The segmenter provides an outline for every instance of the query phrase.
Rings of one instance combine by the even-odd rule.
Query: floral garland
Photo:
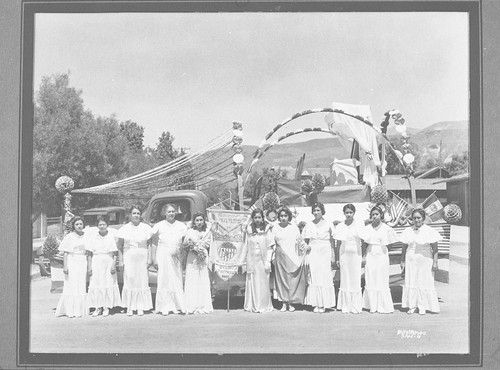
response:
[[[233,157],[233,163],[234,167],[233,172],[235,176],[240,176],[243,172],[243,166],[242,164],[244,160],[242,143],[243,141],[242,123],[235,121],[233,123],[233,133],[234,135],[232,140],[233,144],[232,148],[235,153]]]
[[[74,187],[74,181],[68,176],[61,176],[56,180],[55,184],[55,188],[61,193],[65,193],[71,191]]]

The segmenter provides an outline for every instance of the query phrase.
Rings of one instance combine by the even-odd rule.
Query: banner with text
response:
[[[243,254],[244,250],[243,246],[245,225],[246,226],[250,216],[250,212],[212,209],[207,210],[208,217],[213,226],[212,227],[213,242],[210,249],[210,262],[215,265],[215,270],[220,278],[225,281],[229,280],[237,271],[239,266],[244,263],[245,257]]]

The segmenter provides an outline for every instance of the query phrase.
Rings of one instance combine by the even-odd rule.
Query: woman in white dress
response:
[[[353,204],[347,204],[342,208],[345,216],[345,221],[337,225],[334,234],[334,238],[337,242],[336,264],[340,269],[340,287],[337,305],[337,310],[341,310],[344,313],[361,313],[363,307],[363,303],[361,287],[362,252],[360,235],[362,234],[362,227],[353,219],[356,210]]]
[[[307,223],[302,233],[302,237],[308,246],[308,251],[307,258],[310,274],[310,281],[308,285],[305,303],[314,307],[314,312],[319,313],[324,313],[326,308],[331,308],[335,307],[335,289],[333,283],[333,277],[331,265],[333,262],[332,255],[333,241],[331,224],[323,218],[325,211],[324,204],[317,202],[310,208],[315,220]]]
[[[437,242],[442,239],[439,233],[424,223],[425,217],[425,211],[421,209],[414,209],[411,214],[414,223],[413,227],[406,228],[403,232],[400,239],[403,244],[401,266],[405,271],[405,284],[403,288],[402,301],[402,307],[409,307],[407,313],[412,314],[418,308],[419,314],[423,315],[428,311],[437,313],[440,311],[438,299],[434,283],[434,273],[438,268],[438,247]]]
[[[98,316],[101,312],[104,317],[109,316],[109,309],[114,307],[121,306],[120,294],[117,281],[116,268],[116,262],[118,251],[116,244],[114,235],[108,229],[108,219],[100,215],[97,219],[97,223],[98,233],[87,236],[86,250],[90,253],[91,257],[89,265],[90,276],[91,276],[88,293],[89,307],[95,309],[92,315],[94,317]]]
[[[273,311],[273,307],[270,292],[270,276],[272,249],[274,241],[270,226],[265,220],[263,211],[259,209],[254,209],[251,215],[252,223],[247,227],[245,236],[246,260],[246,269],[247,267],[244,310],[251,312],[263,313]]]
[[[272,234],[274,238],[275,246],[274,273],[274,288],[273,286],[274,298],[284,303],[281,309],[282,313],[288,310],[292,312],[296,310],[292,304],[303,304],[305,299],[307,284],[307,279],[306,270],[303,257],[298,256],[298,246],[301,240],[299,229],[294,225],[290,223],[293,217],[291,211],[287,208],[282,208],[278,213],[279,223],[273,226],[272,230]]]
[[[132,316],[135,310],[140,317],[144,314],[144,311],[152,309],[152,300],[151,291],[149,285],[149,279],[148,266],[151,262],[150,252],[151,238],[153,234],[152,228],[141,221],[141,211],[138,206],[132,206],[130,210],[130,216],[131,222],[121,227],[117,234],[118,241],[117,242],[118,249],[122,249],[124,270],[123,277],[124,281],[122,293],[122,306],[127,308],[127,315]]]
[[[182,272],[183,268],[183,241],[186,235],[187,230],[187,226],[182,222],[175,220],[176,212],[176,207],[172,204],[165,205],[165,220],[156,223],[153,228],[153,262],[158,270],[158,275],[157,290],[155,302],[155,311],[165,316],[172,312],[173,314],[185,313],[185,308],[183,284],[183,276]]]
[[[376,206],[371,209],[370,214],[371,224],[366,226],[363,231],[361,237],[363,240],[363,250],[366,255],[365,276],[365,288],[363,293],[364,307],[372,313],[393,313],[394,309],[389,284],[389,260],[388,247],[399,240],[394,230],[383,222],[383,212],[380,207]]]
[[[191,228],[188,229],[184,240],[184,245],[189,248],[187,259],[186,267],[184,291],[185,303],[185,309],[188,314],[203,314],[213,312],[212,300],[208,264],[208,252],[212,243],[212,234],[204,213],[196,213],[193,217]]]
[[[80,217],[74,217],[72,221],[72,231],[65,236],[59,247],[59,251],[64,253],[63,260],[64,281],[63,292],[56,308],[55,315],[60,316],[65,315],[70,318],[75,317],[87,316],[89,310],[86,290],[87,268],[87,259],[85,247],[84,226],[84,220]]]

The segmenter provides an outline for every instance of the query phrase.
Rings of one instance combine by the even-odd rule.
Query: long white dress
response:
[[[212,235],[208,226],[204,232],[189,228],[186,234],[185,241],[192,241],[198,246],[207,250],[205,262],[200,262],[197,258],[197,253],[190,251],[187,258],[184,289],[185,307],[187,313],[209,313],[213,312],[210,282],[208,267],[208,251],[212,242]]]
[[[330,308],[335,306],[336,302],[331,265],[332,261],[332,254],[331,241],[332,231],[331,224],[322,218],[317,224],[313,222],[308,222],[305,227],[302,233],[302,237],[309,240],[309,246],[312,248],[307,256],[310,272],[310,281],[307,290],[307,294],[305,300],[305,304],[319,307]]]
[[[85,236],[76,234],[75,232],[71,232],[64,237],[59,247],[59,251],[63,252],[67,252],[67,263],[68,273],[64,277],[63,291],[56,308],[55,315],[58,316],[78,317],[88,315],[89,310],[88,303],[88,297],[86,291],[87,265],[87,260],[85,246]]]
[[[402,301],[402,307],[414,308],[418,307],[419,311],[425,310],[438,313],[440,309],[434,282],[434,275],[432,270],[433,262],[432,250],[430,244],[435,243],[442,239],[441,235],[435,230],[424,223],[420,228],[416,230],[411,227],[404,230],[400,238],[401,242],[408,245],[406,252],[405,265],[405,284],[403,288]]]
[[[364,307],[372,312],[386,313],[390,313],[394,312],[393,303],[389,285],[389,257],[387,245],[399,241],[397,235],[393,229],[384,223],[380,223],[380,228],[374,229],[372,225],[366,226],[363,230],[361,238],[368,244],[365,269],[365,289],[363,293]]]
[[[345,313],[361,313],[363,306],[363,301],[361,287],[361,275],[362,253],[360,234],[362,234],[362,229],[354,220],[349,226],[343,222],[338,224],[334,232],[334,239],[341,241],[341,245],[339,251],[340,273],[340,287],[337,304],[337,309]]]
[[[263,230],[257,228],[254,234],[251,224],[247,228],[245,241],[246,255],[246,269],[247,267],[244,309],[245,311],[261,313],[274,311],[271,299],[270,288],[270,273],[272,250],[274,243],[274,239],[269,225]]]
[[[111,270],[116,267],[113,259],[113,255],[118,252],[114,235],[108,230],[107,234],[103,236],[98,233],[89,236],[87,239],[86,249],[92,253],[92,274],[90,281],[88,293],[89,307],[100,308],[100,307],[109,308],[117,307],[122,305],[117,280],[117,273],[111,274]]]
[[[158,265],[158,282],[155,303],[155,311],[160,312],[165,314],[171,312],[177,313],[179,312],[185,312],[184,291],[183,287],[182,262],[180,257],[181,248],[183,248],[182,241],[186,234],[187,230],[187,226],[181,222],[176,220],[172,223],[165,220],[156,223],[153,227],[153,233],[158,235],[158,245],[156,251],[156,258]]]
[[[128,223],[120,228],[116,236],[124,240],[124,250],[123,254],[124,270],[124,283],[122,293],[122,306],[130,310],[148,310],[152,309],[152,300],[151,291],[149,286],[148,259],[148,249],[147,242],[153,234],[152,229],[149,225],[142,223],[136,226],[131,223]]]

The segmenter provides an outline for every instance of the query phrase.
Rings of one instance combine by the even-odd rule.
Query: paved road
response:
[[[436,282],[442,310],[440,314],[408,315],[396,305],[396,313],[386,315],[364,312],[358,315],[346,314],[331,311],[325,314],[317,314],[307,310],[283,313],[276,311],[266,314],[253,314],[241,310],[242,301],[233,300],[234,305],[239,307],[227,312],[223,301],[211,315],[171,315],[167,317],[153,314],[129,317],[119,311],[108,317],[71,319],[53,316],[60,294],[49,294],[50,278],[37,278],[32,281],[30,328],[30,352],[47,353],[256,353],[467,353],[469,332],[468,311],[468,265],[450,261],[450,284]],[[411,338],[405,338],[404,334],[410,334]]]

